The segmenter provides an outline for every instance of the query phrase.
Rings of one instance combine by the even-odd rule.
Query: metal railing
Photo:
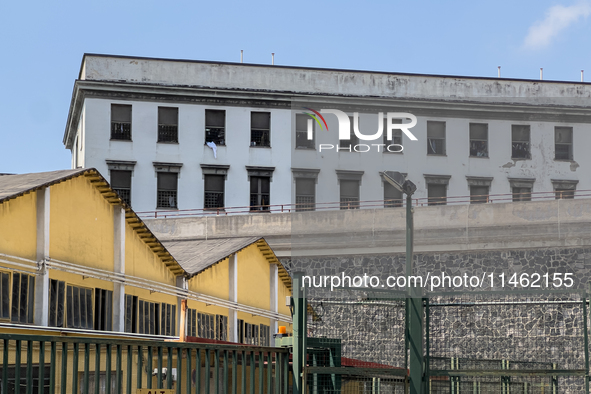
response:
[[[290,378],[288,348],[257,347],[245,345],[232,345],[121,339],[102,339],[90,337],[70,337],[6,334],[0,334],[0,345],[2,361],[0,372],[0,387],[2,393],[16,392],[60,394],[73,393],[136,393],[137,389],[166,389],[177,394],[201,392],[210,393],[265,393],[289,393]]]
[[[336,202],[296,203],[268,205],[258,205],[195,209],[163,210],[136,212],[142,219],[161,218],[229,215],[250,214],[260,211],[275,213],[287,213],[303,211],[309,211],[338,210],[343,209],[343,201]],[[527,201],[539,201],[560,199],[587,198],[591,197],[591,190],[571,190],[567,191],[556,191],[500,194],[451,196],[443,197],[425,197],[412,199],[412,205],[418,207],[433,205],[463,205],[473,203],[503,203],[523,201],[522,196],[530,199]],[[355,209],[377,209],[391,208],[393,204],[400,208],[405,204],[392,203],[393,200],[367,200],[363,201],[354,201]]]

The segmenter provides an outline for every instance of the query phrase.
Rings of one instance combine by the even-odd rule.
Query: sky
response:
[[[499,65],[504,78],[538,79],[541,66],[546,80],[580,81],[580,70],[586,70],[586,80],[591,81],[591,0],[451,1],[302,1],[294,3],[271,1],[232,2],[228,1],[95,1],[0,1],[0,119],[0,173],[26,173],[70,168],[70,152],[63,147],[62,140],[74,85],[84,53],[93,53],[232,62],[240,62],[240,50],[244,50],[244,63],[270,64],[272,51],[277,65],[469,76],[496,77]]]

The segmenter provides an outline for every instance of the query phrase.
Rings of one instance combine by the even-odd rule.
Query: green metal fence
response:
[[[0,334],[1,353],[0,386],[2,394],[13,393],[36,394],[44,393],[79,394],[120,393],[135,394],[138,389],[168,389],[175,393],[225,393],[256,394],[289,393],[292,379],[289,360],[289,348],[279,348],[138,340],[104,339],[81,337],[59,337],[30,335]]]

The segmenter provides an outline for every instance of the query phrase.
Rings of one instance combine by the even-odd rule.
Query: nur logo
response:
[[[384,115],[383,111],[377,114],[377,131],[372,134],[362,134],[359,128],[359,113],[355,112],[352,117],[353,123],[353,131],[355,135],[359,140],[368,141],[373,141],[382,138],[385,126],[387,140],[392,142],[393,138],[394,130],[400,130],[412,141],[418,140],[409,129],[417,125],[417,119],[413,114],[407,113],[389,112]],[[338,130],[339,140],[351,140],[350,130],[351,130],[350,118],[345,112],[335,109],[321,109],[320,112],[308,107],[303,108],[313,113],[304,112],[312,118],[307,121],[307,140],[313,140],[313,125],[314,121],[318,124],[321,130],[328,130],[328,126],[323,114],[332,114],[336,116],[338,121]],[[378,152],[382,149],[392,152],[402,152],[403,148],[402,144],[393,143],[389,145],[385,144],[358,144],[353,146],[346,144],[343,146],[328,144],[320,144],[320,151],[325,150],[336,149],[337,152],[341,150],[360,152],[366,152],[370,151],[372,146],[377,148]],[[410,119],[410,123],[403,123],[406,119]]]

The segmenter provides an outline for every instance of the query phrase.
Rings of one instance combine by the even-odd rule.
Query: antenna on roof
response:
[[[502,77],[501,76],[501,66],[498,66],[498,78]]]
[[[540,68],[540,80],[543,80],[543,68]]]
[[[584,82],[584,70],[581,70],[581,82]]]
[[[274,65],[274,57],[275,53],[272,53],[272,65]]]
[[[240,63],[243,63],[243,50],[241,50],[240,59]]]

